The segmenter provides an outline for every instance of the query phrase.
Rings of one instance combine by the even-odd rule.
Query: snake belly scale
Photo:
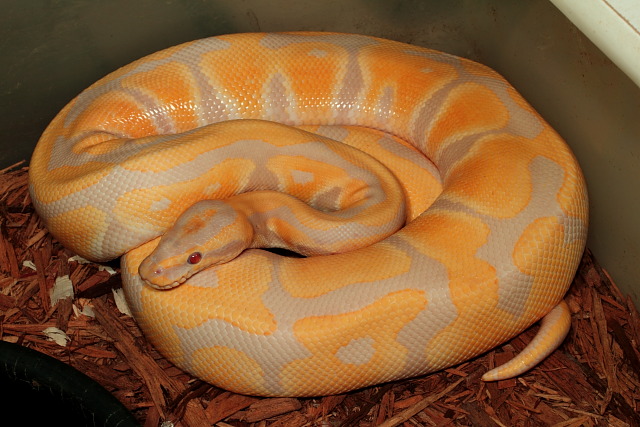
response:
[[[500,75],[479,63],[416,46],[366,36],[326,33],[232,34],[194,41],[160,51],[117,70],[86,89],[60,112],[41,136],[30,165],[30,192],[36,208],[51,233],[64,245],[88,259],[100,261],[122,256],[122,276],[129,306],[148,340],[179,367],[215,385],[241,393],[272,396],[324,395],[439,370],[481,354],[516,335],[544,317],[538,337],[511,362],[484,375],[485,381],[515,376],[530,368],[560,345],[570,326],[570,312],[562,299],[574,275],[585,245],[588,220],[586,187],[579,166],[566,144]],[[192,270],[211,256],[192,248],[206,245],[203,221],[191,217],[170,230],[195,204],[212,199],[228,201],[234,209],[209,232],[223,235],[236,254],[203,270]],[[346,141],[360,129],[374,142],[343,150],[326,138],[280,125],[295,126]],[[265,232],[262,243],[236,243],[235,231],[253,228],[237,218],[257,218]],[[300,258],[282,256],[257,248],[265,245],[288,246],[315,256]],[[376,146],[388,168],[365,171],[369,146]],[[148,262],[173,232],[179,236],[166,248],[170,253]],[[227,208],[203,206],[199,215],[213,215]],[[314,208],[327,217],[325,223],[305,212]],[[262,199],[250,206],[245,199],[252,190]],[[327,250],[320,249],[332,230],[337,230]],[[401,192],[408,198],[406,209],[395,200]],[[286,134],[285,143],[274,143],[279,132]],[[431,183],[442,188],[432,195]],[[331,177],[319,178],[326,169]]]

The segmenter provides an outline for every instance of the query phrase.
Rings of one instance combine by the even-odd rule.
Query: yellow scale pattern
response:
[[[213,384],[241,393],[276,396],[305,396],[329,394],[438,370],[481,354],[544,318],[539,336],[513,362],[486,374],[485,381],[518,375],[536,364],[558,346],[568,331],[570,314],[563,300],[585,246],[588,218],[586,185],[576,160],[565,143],[501,76],[481,64],[428,49],[366,36],[325,33],[253,34],[226,35],[187,43],[144,57],[96,82],[65,107],[42,135],[31,160],[30,189],[36,208],[52,234],[71,250],[98,262],[123,255],[122,274],[129,304],[146,337],[176,365]],[[198,271],[185,282],[167,291],[139,273],[140,263],[161,247],[161,237],[188,208],[204,199],[234,199],[253,218],[264,218],[262,244],[279,235],[308,249],[337,232],[340,243],[319,257],[291,258],[252,248],[231,261]],[[178,233],[197,249],[207,222],[193,221]],[[168,267],[182,268],[192,250],[166,257]],[[221,231],[221,247],[236,241],[227,231]],[[284,192],[298,200],[272,195],[272,191]],[[301,201],[323,211],[316,214]]]

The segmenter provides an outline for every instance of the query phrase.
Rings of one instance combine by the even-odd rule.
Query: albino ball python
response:
[[[122,270],[129,305],[147,338],[176,365],[209,382],[233,391],[258,395],[324,395],[439,370],[474,357],[511,338],[544,317],[540,331],[531,344],[512,361],[487,373],[483,379],[492,380],[518,375],[542,360],[562,342],[570,326],[570,313],[562,299],[574,275],[585,244],[588,218],[586,188],[578,165],[569,148],[500,75],[478,63],[420,47],[364,36],[323,33],[238,34],[193,41],[152,54],[116,71],[89,87],[60,112],[41,137],[31,161],[30,191],[37,210],[52,234],[70,249],[96,262],[124,255]],[[284,257],[256,247],[287,247],[311,257]],[[352,148],[306,132],[260,120],[300,126],[357,147]]]

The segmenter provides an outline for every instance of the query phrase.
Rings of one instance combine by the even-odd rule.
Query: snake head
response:
[[[150,286],[160,289],[168,289],[178,286],[203,269],[225,263],[235,258],[251,244],[253,237],[253,227],[244,214],[226,202],[214,200],[205,200],[192,205],[175,222],[173,227],[163,235],[154,251],[140,264],[139,275]]]

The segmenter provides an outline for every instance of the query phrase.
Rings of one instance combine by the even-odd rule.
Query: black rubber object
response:
[[[22,426],[62,425],[67,426],[109,426],[126,427],[139,425],[131,413],[109,392],[90,378],[73,368],[45,354],[11,343],[0,341],[0,420],[14,420]]]

